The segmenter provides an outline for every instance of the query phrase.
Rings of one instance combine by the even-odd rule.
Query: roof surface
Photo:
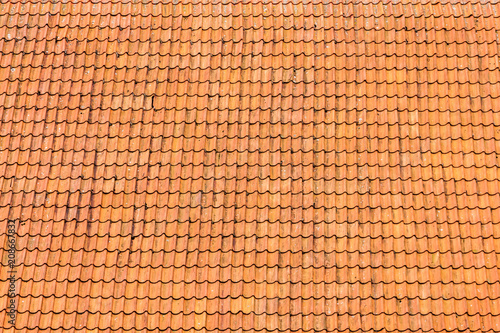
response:
[[[0,1],[0,259],[0,327],[10,328],[9,301],[16,300],[15,332],[342,332],[346,331],[389,332],[500,332],[500,88],[499,55],[500,4],[487,1],[275,1],[163,1],[82,1]],[[9,241],[14,236],[16,273],[7,272]],[[13,298],[8,292],[12,273],[15,278]]]

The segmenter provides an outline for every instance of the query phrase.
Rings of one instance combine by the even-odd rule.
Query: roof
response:
[[[500,166],[500,90],[499,53],[500,5],[495,1],[143,1],[0,1],[0,258],[0,328],[12,328],[9,306],[13,299],[16,332],[346,332],[500,332]],[[7,271],[11,239],[15,241],[15,272]]]

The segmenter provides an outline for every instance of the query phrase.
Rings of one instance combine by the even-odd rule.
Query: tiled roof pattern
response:
[[[455,332],[500,332],[500,166],[500,90],[499,53],[500,5],[494,1],[146,1],[0,1],[0,257],[7,263],[7,220],[20,220],[17,231],[17,332]],[[0,271],[0,327],[8,329],[8,274],[4,266]]]

